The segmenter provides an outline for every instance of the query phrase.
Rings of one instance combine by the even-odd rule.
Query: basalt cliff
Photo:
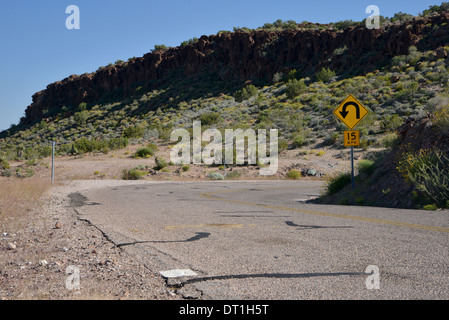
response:
[[[420,50],[434,50],[446,43],[449,36],[449,12],[425,18],[417,18],[401,24],[392,24],[377,30],[370,30],[363,26],[348,28],[344,30],[298,28],[297,30],[272,31],[264,30],[255,30],[248,32],[222,32],[216,35],[202,36],[197,42],[184,46],[154,51],[138,58],[132,58],[126,62],[101,68],[93,73],[81,75],[73,75],[61,81],[50,84],[46,89],[33,95],[33,102],[26,110],[20,124],[25,126],[38,122],[43,116],[43,110],[64,107],[74,108],[82,102],[94,103],[115,91],[126,97],[135,94],[137,87],[143,84],[150,88],[159,86],[173,77],[188,78],[204,72],[213,72],[216,76],[217,81],[237,80],[242,81],[271,81],[277,72],[285,73],[293,68],[300,70],[303,75],[310,76],[323,67],[328,67],[336,71],[339,76],[362,74],[380,68],[394,56],[406,54],[410,46],[415,46]]]

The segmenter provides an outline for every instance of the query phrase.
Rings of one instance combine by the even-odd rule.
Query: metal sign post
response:
[[[56,142],[52,141],[52,161],[51,178],[51,182],[53,185],[54,181],[54,165],[55,149],[55,143]]]
[[[355,188],[355,184],[354,171],[354,147],[351,147],[351,179],[352,189],[354,192]]]
[[[351,147],[351,176],[352,190],[355,190],[354,173],[354,147],[359,146],[360,144],[360,131],[344,131],[344,146],[347,147]]]
[[[352,131],[344,131],[344,147],[351,147],[351,180],[352,190],[355,190],[354,163],[354,147],[360,145],[360,131],[354,131],[353,128],[359,124],[362,119],[369,114],[369,110],[358,101],[353,95],[349,95],[334,111],[334,115],[342,122]]]

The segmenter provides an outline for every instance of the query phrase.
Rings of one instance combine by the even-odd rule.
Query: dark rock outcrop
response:
[[[175,75],[179,77],[189,77],[205,71],[217,73],[218,80],[238,79],[243,81],[250,80],[271,80],[276,72],[286,72],[293,67],[301,71],[304,75],[312,74],[324,66],[332,68],[340,73],[362,73],[374,70],[394,56],[407,53],[410,46],[414,45],[423,50],[435,49],[447,43],[449,35],[449,12],[428,18],[417,18],[404,24],[392,25],[379,30],[369,30],[363,26],[349,28],[342,31],[301,29],[297,30],[275,31],[260,30],[249,32],[226,32],[209,36],[203,36],[195,43],[186,46],[154,51],[139,58],[134,58],[124,63],[101,68],[96,72],[79,76],[73,75],[61,81],[50,84],[46,89],[33,95],[33,103],[25,110],[25,116],[21,120],[21,125],[28,125],[40,120],[43,116],[43,110],[59,108],[65,105],[75,107],[82,102],[93,103],[106,96],[118,92],[124,96],[133,95],[137,86],[150,82],[154,85]],[[335,54],[335,49],[347,47],[343,54]]]

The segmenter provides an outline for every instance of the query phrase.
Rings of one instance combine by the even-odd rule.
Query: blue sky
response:
[[[169,1],[135,0],[124,1],[112,0],[16,0],[2,1],[0,12],[0,131],[18,123],[27,106],[31,104],[33,94],[46,88],[48,84],[65,78],[72,74],[81,74],[95,71],[100,67],[119,59],[124,60],[134,56],[139,57],[150,51],[157,44],[164,44],[168,46],[177,46],[184,40],[205,35],[215,34],[221,30],[232,30],[234,26],[255,28],[278,19],[326,23],[350,19],[359,21],[367,17],[365,10],[368,5],[378,5],[381,15],[390,17],[395,13],[401,11],[415,15],[432,5],[439,4],[443,1],[421,0],[417,1],[403,0],[349,0],[345,1],[325,0],[318,1],[288,0],[230,0],[226,1],[206,0],[175,0]],[[65,12],[68,5],[77,5],[80,10],[80,30],[67,30],[65,23],[68,16]]]

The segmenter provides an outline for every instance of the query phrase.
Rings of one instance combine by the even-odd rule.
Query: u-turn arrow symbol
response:
[[[347,107],[352,105],[353,106],[356,108],[356,119],[360,119],[361,118],[360,111],[360,106],[356,103],[352,101],[348,101],[350,102],[345,103],[343,107],[342,111],[340,111],[341,116],[345,119],[349,112],[348,110],[347,112]]]

